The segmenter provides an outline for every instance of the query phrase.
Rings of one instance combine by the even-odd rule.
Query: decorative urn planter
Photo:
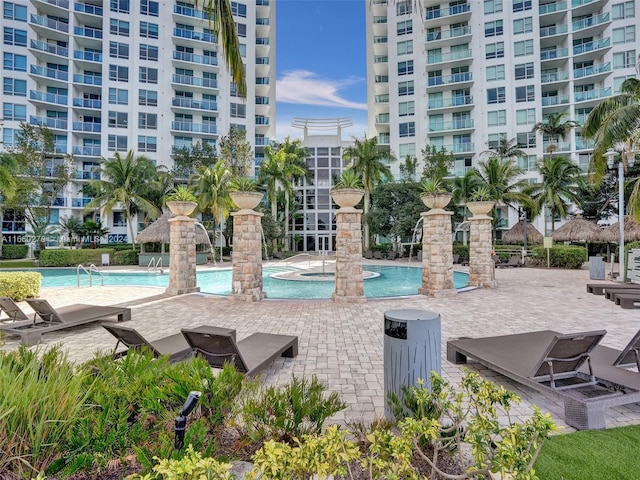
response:
[[[473,201],[466,203],[467,208],[471,211],[474,216],[487,215],[495,205],[495,201]]]
[[[331,191],[331,196],[333,200],[339,207],[344,208],[353,208],[360,202],[364,195],[364,190],[357,188],[338,188]]]
[[[262,192],[248,191],[233,191],[229,193],[229,194],[233,202],[239,209],[244,210],[252,210],[259,205],[262,200],[263,196]]]
[[[436,194],[428,193],[423,193],[420,197],[422,201],[429,209],[436,210],[441,210],[448,205],[452,198],[452,193],[434,193]]]
[[[197,206],[197,202],[187,201],[167,201],[166,204],[169,209],[174,215],[179,216],[188,216],[194,211]]]

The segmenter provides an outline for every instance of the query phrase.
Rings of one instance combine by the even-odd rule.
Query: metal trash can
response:
[[[590,280],[605,280],[605,267],[604,258],[599,256],[595,256],[593,257],[589,257],[589,264]]]
[[[403,400],[402,386],[414,386],[419,379],[423,379],[425,387],[430,388],[431,370],[441,374],[441,319],[439,314],[433,311],[409,309],[400,309],[384,312],[384,379],[385,415],[389,420],[394,418],[388,398],[389,393],[393,393]]]
[[[101,265],[104,266],[109,266],[110,264],[110,254],[106,253],[102,253],[104,254],[101,254]]]

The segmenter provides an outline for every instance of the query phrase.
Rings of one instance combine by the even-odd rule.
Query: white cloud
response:
[[[340,89],[346,86],[360,83],[363,79],[353,78],[338,80],[320,79],[315,73],[304,70],[293,70],[285,73],[283,77],[277,81],[276,92],[278,102],[322,106],[349,108],[361,110],[367,110],[366,103],[353,102],[341,97],[339,93]]]

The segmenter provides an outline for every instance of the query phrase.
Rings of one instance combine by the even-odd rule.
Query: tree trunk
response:
[[[289,239],[288,235],[289,221],[289,191],[285,189],[285,221],[284,232],[283,251],[287,251],[289,248]]]
[[[366,214],[368,213],[369,207],[370,195],[368,191],[365,191],[364,200],[364,216],[365,218],[363,223],[364,225],[364,249],[365,251],[369,250],[370,246],[369,228],[368,223],[366,220]]]
[[[132,247],[135,251],[135,243],[133,231],[133,222],[130,215],[129,209],[126,209],[127,221],[128,223],[131,236]]]

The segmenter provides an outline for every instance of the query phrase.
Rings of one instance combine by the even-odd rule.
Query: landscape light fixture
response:
[[[187,417],[195,407],[202,393],[198,391],[191,391],[188,396],[183,406],[175,420],[174,433],[175,431],[175,440],[174,445],[177,450],[181,450],[184,446],[184,440],[187,421]]]

